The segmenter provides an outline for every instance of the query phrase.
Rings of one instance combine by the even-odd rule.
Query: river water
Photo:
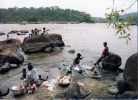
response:
[[[122,57],[122,63],[121,68],[124,68],[126,60],[129,56],[136,52],[137,52],[137,27],[135,26],[131,26],[130,28],[131,38],[132,40],[128,42],[128,45],[125,40],[119,39],[116,34],[114,29],[106,24],[102,24],[96,23],[98,24],[29,24],[25,25],[13,24],[0,24],[0,32],[4,32],[6,33],[12,30],[30,30],[36,28],[40,28],[41,30],[44,26],[48,29],[50,29],[49,34],[55,33],[63,35],[63,39],[66,45],[64,49],[61,52],[60,50],[56,52],[50,54],[40,53],[28,55],[25,55],[26,59],[24,63],[31,62],[35,65],[33,66],[41,68],[45,71],[48,71],[49,68],[52,68],[56,66],[59,66],[64,63],[65,64],[71,64],[74,57],[75,57],[76,53],[80,52],[84,58],[81,63],[93,63],[97,60],[100,55],[103,48],[102,43],[105,41],[107,41],[109,48],[110,52],[116,53]],[[8,84],[9,81],[12,84],[9,86],[16,84],[17,81],[14,80],[19,80],[21,70],[23,66],[19,68],[18,69],[12,70],[5,75],[0,75],[0,82],[5,82],[3,83]],[[77,52],[74,54],[70,54],[69,55],[68,50],[74,49]],[[26,36],[22,36],[10,35],[10,37],[15,38],[23,38]],[[1,36],[0,39],[1,41],[7,38],[5,37],[7,36]]]
[[[34,28],[38,28],[42,29],[44,27],[50,29],[49,33],[57,33],[62,35],[66,45],[72,49],[74,49],[78,52],[84,51],[91,52],[90,56],[91,54],[92,60],[94,57],[95,61],[99,55],[100,57],[101,52],[103,48],[102,43],[107,40],[109,48],[110,51],[120,55],[122,58],[123,63],[121,67],[123,68],[127,58],[131,55],[137,51],[137,31],[136,26],[132,26],[130,29],[131,37],[132,40],[127,44],[125,40],[121,39],[118,38],[116,34],[114,29],[112,27],[108,27],[108,25],[106,24],[101,24],[97,23],[99,24],[29,24],[25,25],[13,24],[0,24],[0,32],[8,32],[12,30],[30,30]],[[0,39],[0,40],[4,40],[6,36],[2,36]],[[15,38],[17,36],[13,35],[13,37],[11,34],[11,37]],[[84,55],[86,59],[88,57]],[[61,55],[65,56],[64,54]]]

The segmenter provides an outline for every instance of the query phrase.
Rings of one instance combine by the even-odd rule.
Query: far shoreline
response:
[[[10,25],[15,24],[23,25],[36,24],[109,24],[106,22],[96,22],[92,23],[80,22],[31,22],[23,23],[13,22],[9,22],[7,23],[0,23],[1,25],[4,24],[12,24]],[[131,26],[137,26],[137,24],[131,24]]]

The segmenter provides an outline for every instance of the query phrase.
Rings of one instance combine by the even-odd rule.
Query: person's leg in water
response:
[[[94,65],[99,65],[99,64],[102,60],[102,59],[105,57],[101,56]]]
[[[22,75],[21,79],[26,79],[26,73],[27,73],[25,68],[23,68],[22,71]]]

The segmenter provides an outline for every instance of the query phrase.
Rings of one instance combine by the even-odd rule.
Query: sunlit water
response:
[[[116,34],[114,29],[105,24],[29,24],[25,25],[13,24],[0,24],[0,32],[6,32],[6,33],[12,30],[30,30],[34,28],[38,28],[42,29],[44,27],[50,29],[49,34],[54,33],[61,34],[66,45],[66,46],[62,52],[57,52],[50,54],[40,53],[28,55],[25,55],[26,59],[25,63],[29,62],[33,63],[35,67],[38,67],[44,69],[44,71],[48,71],[48,69],[57,66],[57,67],[64,63],[65,64],[72,64],[72,61],[76,54],[70,54],[69,55],[68,50],[72,49],[76,49],[76,53],[78,52],[82,53],[82,54],[84,58],[81,63],[93,63],[97,60],[101,53],[103,48],[102,43],[107,40],[110,52],[116,53],[122,57],[122,62],[123,62],[121,67],[124,68],[126,60],[129,56],[136,52],[137,52],[137,30],[136,26],[131,26],[130,31],[132,40],[127,43],[126,45],[126,41],[118,38]],[[5,75],[1,75],[0,77],[0,81],[6,83],[10,82],[12,86],[13,85],[16,84],[20,77],[21,68],[26,66],[23,66],[19,68],[11,71]],[[10,35],[10,37],[20,39],[25,37],[23,36]],[[2,41],[2,40],[6,39],[6,34],[5,36],[1,36],[0,40]]]

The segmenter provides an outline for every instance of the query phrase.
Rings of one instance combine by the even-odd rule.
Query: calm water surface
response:
[[[84,55],[86,59],[90,56],[93,60],[96,60],[100,54],[103,47],[102,44],[102,42],[107,41],[111,52],[113,52],[120,55],[122,57],[123,63],[122,67],[124,67],[125,62],[128,57],[137,51],[137,31],[136,26],[133,26],[130,28],[131,38],[132,39],[127,45],[125,40],[120,39],[117,37],[114,29],[110,27],[109,28],[107,24],[29,24],[25,25],[13,24],[0,24],[0,31],[4,32],[8,32],[11,30],[30,30],[34,28],[38,28],[42,29],[44,27],[50,29],[49,33],[57,33],[62,35],[66,45],[70,46],[69,50],[70,49],[74,49],[78,52],[84,52]],[[60,53],[59,56],[67,56],[63,51],[61,55]],[[0,39],[3,40],[7,37],[2,35]],[[41,57],[43,54],[36,55],[38,56],[37,58]],[[41,59],[34,59],[39,62],[39,60],[41,61]],[[45,60],[46,58],[47,60],[47,56],[43,56]],[[14,34],[13,36],[12,34],[11,37],[15,38]],[[35,58],[35,54],[33,57]],[[15,37],[18,38],[19,36]],[[64,48],[67,49],[67,48],[68,47]]]

